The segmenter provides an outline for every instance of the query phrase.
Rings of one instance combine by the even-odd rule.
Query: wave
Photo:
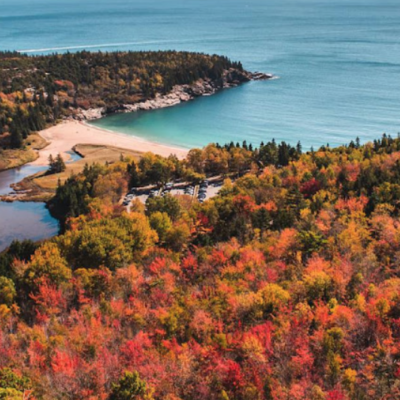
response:
[[[29,49],[17,50],[17,52],[22,53],[35,53],[55,51],[69,50],[90,49],[97,48],[118,47],[138,45],[166,44],[193,43],[212,42],[216,39],[212,38],[203,38],[199,39],[192,39],[160,40],[139,41],[135,42],[108,43],[102,44],[97,44],[79,45],[58,47],[54,47],[33,49]],[[218,40],[231,41],[245,41],[249,39],[255,39],[252,37],[243,37],[239,39],[231,36],[225,37],[219,37]]]
[[[16,50],[20,53],[27,53],[46,52],[50,51],[69,50],[84,49],[95,48],[118,47],[133,45],[145,45],[150,44],[167,43],[171,41],[164,40],[166,41],[158,40],[156,41],[149,41],[135,42],[113,43],[102,44],[90,45],[80,45],[74,46],[56,47],[48,48],[32,49]]]

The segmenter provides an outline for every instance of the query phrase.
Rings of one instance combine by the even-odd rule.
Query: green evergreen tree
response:
[[[140,184],[140,179],[139,175],[135,161],[132,161],[132,163],[128,165],[128,172],[130,176],[129,182],[129,186],[132,187],[138,187]]]
[[[62,154],[58,154],[55,161],[56,165],[56,169],[57,173],[60,173],[65,171],[66,169],[66,165],[61,155]]]
[[[61,155],[59,153],[55,159],[54,159],[52,155],[49,156],[49,173],[52,174],[64,172],[66,170],[66,166],[64,161]]]
[[[12,129],[11,133],[10,142],[12,148],[20,149],[23,145],[23,137],[21,133],[18,129]]]
[[[49,173],[55,173],[54,169],[55,167],[55,161],[52,155],[50,153],[49,159],[48,157],[49,167]]]
[[[108,400],[132,400],[144,398],[142,397],[146,395],[147,390],[147,386],[145,381],[141,380],[137,372],[128,372],[127,370],[117,383],[112,384],[112,390]]]

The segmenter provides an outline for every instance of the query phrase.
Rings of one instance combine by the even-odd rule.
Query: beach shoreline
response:
[[[174,155],[181,160],[185,158],[189,150],[153,142],[140,138],[96,127],[82,121],[72,120],[65,120],[60,123],[37,133],[47,144],[44,148],[36,150],[37,158],[24,166],[45,167],[49,165],[49,156],[56,157],[59,153],[67,164],[66,174],[75,174],[81,172],[86,162],[90,164],[96,162],[114,162],[122,155],[135,158],[149,152],[165,157]],[[12,202],[16,201],[29,202],[45,202],[54,195],[57,182],[41,182],[44,177],[43,173],[38,173],[24,177],[24,179],[13,182],[9,193],[0,196],[0,202]],[[73,162],[72,151],[84,158],[82,161]],[[53,175],[63,182],[67,177],[64,172],[64,176]],[[88,147],[96,150],[89,150],[86,155],[81,150]]]
[[[100,145],[118,147],[124,149],[137,151],[143,153],[149,152],[166,157],[170,155],[175,155],[180,159],[185,158],[189,150],[182,148],[171,146],[149,141],[136,137],[96,127],[85,122],[73,120],[66,120],[54,126],[38,132],[49,144],[38,152],[38,158],[30,164],[33,165],[48,165],[48,160],[50,155],[55,156],[59,153],[66,161],[70,158],[69,151],[73,150],[76,145],[83,144]]]

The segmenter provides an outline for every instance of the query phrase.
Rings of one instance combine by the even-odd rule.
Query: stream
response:
[[[20,240],[29,239],[35,241],[42,240],[57,235],[59,230],[59,224],[57,220],[51,216],[44,203],[28,202],[19,202],[17,201],[12,203],[0,202],[0,252],[9,246],[13,240]],[[42,171],[46,171],[47,166],[39,166],[28,164],[27,165],[17,168],[0,172],[0,196],[12,192],[11,184],[19,182],[26,177]],[[71,157],[68,163],[76,161],[81,158],[75,152],[70,152]]]

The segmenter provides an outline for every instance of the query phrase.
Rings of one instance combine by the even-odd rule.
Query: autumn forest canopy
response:
[[[35,399],[294,400],[348,400],[391,399],[400,398],[400,140],[385,135],[379,140],[361,146],[358,140],[337,148],[324,147],[304,153],[299,143],[296,147],[271,141],[254,148],[246,144],[211,145],[190,151],[185,161],[146,154],[137,160],[126,158],[109,165],[92,165],[60,186],[48,207],[62,221],[62,234],[42,243],[16,242],[0,256],[0,398],[22,399],[24,391],[31,391]],[[201,181],[213,174],[225,179],[219,195],[201,204],[187,195],[156,197],[143,204],[135,201],[129,214],[117,201],[133,186],[162,185],[171,180]],[[79,64],[87,55],[65,56],[68,62]],[[40,63],[59,62],[59,57],[37,59]],[[30,64],[31,58],[17,57],[15,62]]]

